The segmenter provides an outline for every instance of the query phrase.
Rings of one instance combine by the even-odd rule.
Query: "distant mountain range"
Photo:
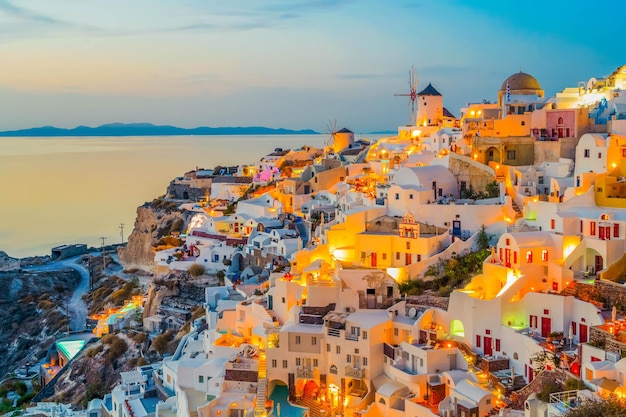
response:
[[[299,130],[279,129],[253,126],[249,127],[210,127],[182,128],[168,125],[160,126],[148,123],[136,123],[130,124],[116,123],[102,125],[97,127],[79,126],[72,129],[66,129],[49,126],[18,130],[0,132],[0,137],[50,137],[73,136],[155,136],[178,135],[277,135],[288,134],[292,135],[303,134],[318,134],[320,133],[310,129]]]

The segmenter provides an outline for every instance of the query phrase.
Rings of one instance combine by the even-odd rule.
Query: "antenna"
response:
[[[102,244],[101,246],[102,250],[103,268],[102,267],[103,272],[106,267],[106,262],[105,253],[106,255],[105,248],[105,239],[106,241],[107,237],[100,237],[99,239],[101,240]]]
[[[122,223],[121,222],[119,228],[120,230],[121,242],[123,245],[124,241],[124,229],[125,225]]]
[[[409,82],[408,80],[409,88],[409,93],[395,94],[393,96],[400,96],[409,97],[409,101],[410,117],[411,125],[415,125],[415,120],[416,116],[415,109],[417,98],[417,87],[418,81],[417,72],[414,66],[412,66],[409,72]]]

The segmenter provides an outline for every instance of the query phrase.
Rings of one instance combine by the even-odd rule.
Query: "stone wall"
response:
[[[198,201],[205,196],[210,193],[210,187],[206,187],[198,188],[193,187],[188,183],[181,183],[172,181],[169,185],[167,189],[167,195],[171,196],[175,199],[181,199],[194,201]]]

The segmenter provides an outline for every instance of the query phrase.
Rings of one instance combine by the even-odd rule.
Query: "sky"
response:
[[[521,70],[535,76],[548,96],[592,77],[604,77],[626,62],[620,19],[624,10],[620,0],[603,1],[600,9],[592,8],[587,0],[483,0],[465,1],[440,0],[0,0],[0,131],[50,125],[69,128],[79,125],[95,126],[111,122],[168,124],[184,127],[209,126],[260,126],[327,131],[331,120],[358,133],[393,129],[410,122],[408,98],[394,95],[408,92],[409,69],[415,65],[419,79],[418,92],[430,82],[444,95],[444,105],[455,115],[465,103],[496,99],[501,83],[510,75]]]

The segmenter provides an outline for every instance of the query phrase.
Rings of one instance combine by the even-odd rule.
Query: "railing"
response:
[[[357,378],[361,379],[365,377],[365,369],[358,369],[348,365],[345,368],[345,376],[353,378]]]
[[[346,333],[345,338],[347,340],[353,341],[357,341],[359,340],[359,336],[358,334],[354,334]]]
[[[330,336],[336,337],[340,337],[341,335],[341,331],[338,329],[328,328],[327,334]]]
[[[312,379],[313,377],[313,371],[312,369],[302,368],[297,368],[296,371],[296,377],[299,378]]]

